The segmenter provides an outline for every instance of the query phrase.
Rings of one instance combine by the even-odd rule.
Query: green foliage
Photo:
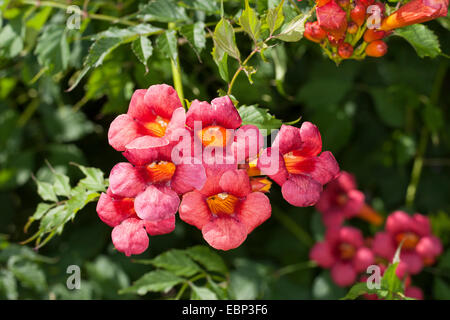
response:
[[[228,270],[220,256],[207,247],[201,246],[194,246],[184,250],[174,249],[165,252],[150,260],[135,260],[136,263],[148,265],[153,265],[156,269],[145,274],[130,286],[121,290],[120,294],[132,293],[136,293],[143,296],[149,292],[162,292],[171,296],[169,292],[176,286],[181,285],[177,295],[176,300],[182,298],[185,291],[189,286],[191,292],[190,297],[194,300],[215,300],[219,297],[224,298],[227,294],[221,287],[225,282],[226,277]]]
[[[104,178],[103,172],[99,169],[80,165],[76,165],[81,171],[85,177],[79,181],[75,187],[71,187],[69,176],[57,172],[51,167],[53,178],[52,183],[48,182],[36,180],[38,194],[42,199],[48,202],[39,203],[34,214],[29,219],[25,227],[25,231],[30,227],[33,222],[40,221],[39,229],[34,235],[24,242],[25,243],[35,240],[38,248],[44,245],[53,238],[54,235],[62,233],[65,224],[74,219],[77,212],[83,208],[89,203],[97,200],[101,192],[105,191],[107,186],[107,182]]]
[[[442,53],[441,50],[439,41],[436,35],[430,29],[423,25],[419,24],[415,24],[407,27],[401,28],[395,31],[395,35],[402,37],[408,41],[412,45],[416,51],[419,57],[430,57],[434,58]]]
[[[242,119],[242,124],[245,125],[249,124],[254,125],[261,129],[267,130],[266,134],[270,134],[270,130],[274,129],[278,129],[281,127],[282,121],[276,118],[267,111],[269,110],[260,108],[256,105],[249,105],[251,106],[241,105],[238,109],[240,115]]]

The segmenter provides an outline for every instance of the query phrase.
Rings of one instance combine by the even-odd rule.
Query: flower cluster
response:
[[[316,14],[317,20],[313,22],[306,22],[304,36],[311,41],[319,43],[329,58],[338,63],[345,59],[362,59],[367,56],[374,57],[383,57],[387,52],[388,46],[382,39],[391,34],[393,29],[399,28],[432,20],[436,18],[446,16],[448,9],[448,0],[412,0],[388,16],[386,16],[386,7],[384,3],[373,0],[317,0],[316,7]]]
[[[383,221],[382,217],[366,204],[364,194],[356,188],[356,183],[352,174],[343,171],[339,176],[327,186],[316,206],[322,215],[324,223],[327,228],[324,240],[315,244],[310,253],[310,259],[316,262],[322,268],[330,269],[332,279],[337,285],[345,287],[354,284],[358,277],[362,282],[367,279],[365,273],[369,265],[378,265],[383,273],[393,259],[397,250],[401,245],[400,260],[396,270],[397,276],[404,281],[405,291],[406,296],[421,299],[423,295],[419,288],[411,286],[411,276],[419,273],[424,267],[434,263],[443,250],[440,240],[432,234],[430,223],[427,217],[417,213],[412,216],[402,211],[395,211],[387,217],[384,230],[377,232],[373,238],[364,238],[360,230],[353,227],[342,225],[346,220],[355,216],[364,219],[377,226],[381,225]],[[366,295],[370,299],[374,299],[376,295]]]
[[[109,144],[129,161],[115,164],[110,173],[108,191],[100,196],[97,206],[97,212],[101,220],[113,227],[112,240],[115,247],[126,255],[139,254],[147,249],[149,242],[148,235],[158,235],[172,232],[175,227],[175,216],[178,211],[181,220],[200,229],[206,242],[216,249],[229,250],[240,246],[250,233],[271,216],[271,204],[265,193],[269,192],[271,185],[269,177],[281,186],[284,198],[291,204],[302,207],[314,205],[319,199],[324,185],[339,175],[339,167],[333,155],[328,151],[322,152],[322,142],[318,127],[306,121],[300,128],[283,125],[271,147],[264,149],[263,136],[258,128],[252,125],[242,125],[242,120],[231,99],[227,96],[216,98],[209,102],[195,100],[190,104],[189,111],[185,111],[175,90],[167,85],[155,85],[146,90],[138,90],[133,94],[127,113],[118,116],[111,124],[108,134]]]

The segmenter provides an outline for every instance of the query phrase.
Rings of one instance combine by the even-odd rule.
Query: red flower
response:
[[[338,285],[344,287],[353,284],[356,280],[358,274],[366,270],[368,266],[374,263],[374,256],[371,250],[364,246],[364,240],[362,234],[359,230],[352,227],[332,227],[327,230],[324,241],[316,243],[310,252],[310,259],[314,261],[323,268],[330,268],[333,281]]]
[[[111,146],[118,151],[128,151],[130,143],[138,141],[142,149],[147,138],[162,137],[170,140],[170,134],[178,128],[184,128],[184,111],[176,91],[170,86],[163,84],[150,86],[148,90],[142,89],[135,91],[131,99],[127,113],[118,116],[111,124],[108,133],[108,139]]]
[[[262,192],[252,192],[250,181],[246,171],[233,169],[233,165],[208,165],[206,168],[208,179],[203,189],[187,193],[183,196],[179,211],[180,218],[187,223],[193,225],[202,231],[204,239],[214,248],[222,250],[229,250],[240,246],[252,231],[271,216],[271,208],[269,200]]]
[[[333,0],[322,6],[316,8],[316,13],[319,24],[322,29],[332,34],[335,38],[340,39],[344,37],[347,26],[346,12]]]
[[[383,20],[380,29],[386,31],[428,21],[441,17],[447,16],[449,3],[448,0],[412,0],[399,8],[399,9]]]
[[[175,216],[173,215],[166,219],[156,222],[142,220],[136,214],[134,207],[134,198],[125,198],[114,195],[109,187],[106,193],[102,193],[98,202],[96,210],[101,220],[110,226],[114,228],[112,232],[112,240],[115,247],[120,251],[124,253],[128,256],[132,254],[140,254],[148,248],[149,242],[147,234],[152,235],[159,235],[169,233],[173,231],[175,227]]]
[[[427,217],[417,213],[411,216],[402,211],[396,211],[387,218],[385,231],[377,233],[373,241],[372,248],[375,254],[378,256],[391,261],[399,244],[403,241],[403,245],[401,250],[400,261],[397,271],[397,275],[401,278],[406,274],[416,274],[420,272],[424,265],[431,265],[442,252],[442,245],[439,239],[432,235],[429,221]]]
[[[286,125],[282,126],[271,147],[264,150],[261,154],[258,160],[258,166],[262,173],[267,175],[278,184],[282,187],[282,192],[284,199],[294,206],[304,207],[314,205],[319,199],[324,185],[336,177],[339,172],[339,167],[332,153],[328,151],[322,152],[322,143],[320,134],[318,128],[310,122],[304,122],[300,128]]]

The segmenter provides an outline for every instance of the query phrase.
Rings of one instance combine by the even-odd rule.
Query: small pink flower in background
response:
[[[371,250],[364,246],[364,240],[361,231],[352,227],[333,227],[327,229],[324,241],[316,243],[310,252],[310,259],[314,261],[323,268],[331,269],[331,277],[336,284],[343,287],[353,284],[356,281],[358,273],[365,272],[368,266],[374,263],[374,256]]]
[[[160,235],[169,233],[173,231],[175,227],[175,215],[157,222],[145,221],[138,217],[134,209],[134,203],[135,199],[119,197],[114,195],[109,188],[106,193],[102,193],[98,202],[96,210],[101,220],[110,226],[114,228],[112,232],[112,241],[117,250],[124,253],[128,256],[135,254],[140,254],[148,248],[149,242],[148,235]]]
[[[140,89],[135,91],[131,99],[127,113],[118,116],[111,124],[108,133],[108,139],[111,146],[118,151],[125,151],[129,149],[129,145],[133,142],[143,149],[148,139],[154,146],[155,140],[150,138],[165,138],[165,143],[170,143],[170,135],[176,130],[184,128],[185,113],[178,96],[176,92],[172,87],[165,84],[151,86],[147,89]]]
[[[436,237],[432,235],[429,219],[425,216],[417,213],[411,216],[402,211],[396,211],[387,218],[385,230],[376,234],[372,244],[373,251],[376,255],[389,261],[391,261],[399,244],[403,241],[400,257],[400,262],[397,269],[397,274],[401,279],[406,274],[414,275],[420,272],[424,266],[433,264],[437,256],[441,254],[443,249],[440,240]]]
[[[183,195],[179,210],[180,218],[187,223],[192,225],[201,230],[204,238],[212,247],[222,250],[228,250],[236,248],[244,242],[248,234],[270,217],[271,209],[269,199],[262,192],[253,192],[248,175],[245,170],[230,169],[230,165],[211,165],[206,169],[208,179],[203,189],[190,192]]]
[[[342,170],[337,178],[328,184],[322,193],[319,200],[316,205],[316,209],[322,214],[323,221],[326,226],[340,225],[347,219],[357,216],[375,225],[380,225],[383,221],[382,217],[366,204],[365,203],[365,197],[363,193],[357,189],[356,181],[353,175]]]
[[[310,122],[304,122],[300,128],[286,125],[282,125],[271,147],[264,150],[261,154],[258,161],[258,167],[264,175],[265,173],[273,180],[282,187],[282,193],[285,200],[295,206],[304,207],[313,205],[319,200],[324,185],[336,177],[339,172],[339,167],[332,153],[328,151],[322,152],[322,141],[318,128]],[[271,168],[276,168],[276,172],[271,172]]]

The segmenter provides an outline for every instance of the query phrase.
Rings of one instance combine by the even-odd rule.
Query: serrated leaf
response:
[[[41,232],[49,232],[62,226],[68,221],[69,221],[72,213],[69,211],[65,205],[61,205],[51,209],[45,214],[41,220],[39,228]]]
[[[43,200],[55,202],[59,201],[58,200],[52,184],[46,182],[40,181],[36,181],[38,188],[37,192]]]
[[[40,31],[46,22],[51,13],[52,9],[51,7],[42,7],[42,9],[31,18],[32,19],[27,20],[26,25],[28,27]]]
[[[53,207],[54,206],[46,203],[39,203],[32,217],[35,220],[39,220],[47,213],[49,209]]]
[[[185,25],[181,27],[180,32],[188,41],[191,44],[198,54],[205,48],[206,44],[206,40],[205,25],[204,23],[200,21],[201,22],[196,22],[195,24]]]
[[[173,249],[163,253],[159,255],[155,258],[150,261],[154,266],[165,269],[172,272],[178,276],[184,276],[189,277],[201,271],[197,264],[191,260],[191,259],[183,250]]]
[[[147,273],[139,279],[135,281],[133,285],[120,291],[119,294],[130,293],[136,293],[140,295],[144,295],[148,292],[167,292],[175,286],[180,283],[184,282],[184,279],[179,277],[172,273],[168,271],[160,270],[155,270]]]
[[[229,272],[222,258],[216,253],[212,251],[212,250],[205,246],[197,245],[199,246],[190,247],[184,251],[194,260],[202,265],[206,270],[215,272],[224,273],[222,274]]]
[[[14,275],[18,279],[22,286],[32,289],[38,292],[41,292],[45,290],[47,286],[45,275],[43,271],[39,267],[36,263],[21,260],[21,259],[13,255],[8,261],[8,268]]]
[[[256,11],[251,8],[249,4],[248,0],[245,0],[245,8],[242,13],[239,19],[239,24],[244,30],[255,42],[258,40],[260,36],[261,24],[260,20],[258,19]]]
[[[219,12],[219,8],[216,1],[204,0],[184,0],[182,1],[188,8],[203,11],[209,13],[217,13]]]
[[[166,57],[172,59],[172,61],[176,62],[177,60],[178,55],[177,44],[176,32],[173,30],[168,30],[158,37],[156,42],[159,49]]]
[[[223,57],[223,53],[227,53],[230,56],[237,60],[240,60],[240,53],[235,41],[235,34],[232,26],[230,22],[223,17],[216,26],[214,31],[213,38],[214,44],[217,49],[216,50],[217,59],[221,61]]]
[[[153,47],[150,39],[144,36],[140,36],[139,38],[135,40],[132,44],[132,49],[134,53],[140,62],[145,66],[146,72],[148,72],[148,60],[151,56],[153,52]]]
[[[71,190],[70,181],[69,177],[63,174],[59,173],[55,173],[54,176],[54,190],[56,194],[56,195],[70,197]]]
[[[270,134],[270,130],[274,129],[278,129],[281,127],[282,121],[276,118],[268,112],[268,109],[259,108],[257,105],[252,105],[248,106],[244,105],[240,107],[239,106],[238,111],[242,119],[242,125],[249,124],[256,125],[259,129],[263,129],[267,130],[267,134]]]
[[[209,289],[205,287],[200,287],[193,284],[191,284],[192,293],[191,296],[191,300],[216,300],[218,299],[216,294],[212,291]]]
[[[9,300],[14,300],[18,299],[18,294],[17,283],[15,279],[14,274],[10,271],[5,269],[1,269],[3,270],[0,270],[0,297],[5,298]]]
[[[68,66],[70,55],[70,51],[67,36],[67,32],[64,26],[60,25],[54,25],[52,24],[45,28],[38,40],[35,51],[39,64],[48,68],[53,73],[57,73],[65,70]]]
[[[171,22],[185,21],[189,20],[184,8],[178,5],[172,0],[157,0],[149,3],[143,6],[139,11],[137,17],[145,21]]]
[[[224,52],[220,54],[216,53],[222,50],[216,47],[215,46],[212,50],[212,55],[215,62],[218,67],[220,76],[226,82],[230,81],[229,80],[228,65],[228,54]]]
[[[283,41],[288,42],[294,42],[298,41],[302,39],[305,28],[305,23],[308,18],[309,20],[310,14],[300,14],[294,18],[289,22],[285,28],[283,28],[281,32],[277,35],[275,37]]]
[[[80,185],[88,189],[88,190],[103,191],[105,190],[105,183],[104,175],[103,171],[97,168],[93,167],[87,167],[80,165],[77,164],[77,166],[83,173],[86,177],[79,181],[79,185]]]
[[[276,7],[268,10],[266,18],[266,22],[268,26],[269,30],[269,35],[273,35],[274,32],[281,27],[284,21],[284,16],[282,8],[283,8],[284,0],[282,0]]]
[[[423,58],[428,57],[434,58],[441,54],[441,50],[439,41],[436,35],[429,28],[424,25],[420,24],[413,25],[402,28],[395,30],[394,34],[398,36],[402,37],[410,43],[416,51],[419,57]]]
[[[353,300],[364,294],[371,294],[376,293],[377,289],[369,289],[366,282],[361,282],[352,286],[346,296],[341,299],[344,300]]]

